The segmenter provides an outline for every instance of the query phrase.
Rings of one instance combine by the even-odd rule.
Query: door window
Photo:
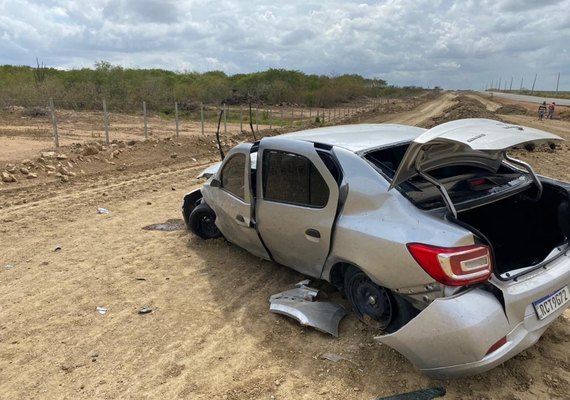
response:
[[[229,159],[225,164],[221,172],[221,187],[228,192],[243,200],[245,191],[244,183],[245,161],[245,154],[236,154]]]
[[[324,179],[311,161],[304,157],[299,155],[278,151],[265,151],[263,157],[263,196],[265,200],[280,202],[312,207],[321,208],[325,207],[328,201],[329,195],[329,189]]]

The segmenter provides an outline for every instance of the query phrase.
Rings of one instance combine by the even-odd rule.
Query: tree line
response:
[[[127,112],[139,110],[144,100],[151,110],[169,112],[173,107],[174,102],[178,102],[181,110],[193,111],[200,103],[209,104],[244,104],[249,102],[268,105],[291,104],[312,107],[332,107],[364,96],[373,97],[392,97],[415,96],[424,90],[417,87],[395,87],[380,79],[372,79],[353,74],[335,76],[309,75],[299,71],[276,69],[246,74],[228,75],[221,71],[199,72],[176,72],[159,69],[129,69],[100,60],[91,68],[63,70],[48,67],[38,62],[37,67],[0,65],[0,105],[7,106],[12,105],[28,107],[46,105],[50,97],[62,108],[81,110],[100,110],[104,98],[109,109],[116,112]]]

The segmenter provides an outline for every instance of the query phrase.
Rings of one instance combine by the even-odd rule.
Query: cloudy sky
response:
[[[353,73],[387,80],[390,84],[453,88],[483,89],[493,81],[496,86],[499,79],[509,87],[513,77],[513,88],[530,86],[537,73],[536,89],[555,90],[560,71],[560,90],[570,90],[570,0],[551,1],[547,0],[387,0],[383,1],[347,0],[242,0],[89,0],[0,0],[0,64],[35,65],[36,57],[50,67],[68,69],[94,66],[95,61],[103,60],[126,67],[159,68],[177,71],[198,71],[222,70],[229,75],[281,68],[326,75]]]

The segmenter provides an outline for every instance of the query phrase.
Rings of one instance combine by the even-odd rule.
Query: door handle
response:
[[[305,231],[305,233],[308,237],[309,236],[319,239],[321,238],[320,232],[318,230],[311,228],[310,228]]]
[[[248,221],[247,223],[243,215],[239,214],[237,215],[236,215],[235,219],[239,225],[245,226],[249,226],[249,225]]]

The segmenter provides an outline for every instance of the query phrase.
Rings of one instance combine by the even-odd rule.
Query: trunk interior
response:
[[[494,252],[495,260],[495,273],[499,274],[536,264],[544,260],[553,249],[567,241],[570,236],[570,203],[568,199],[568,192],[560,187],[549,184],[543,184],[544,189],[541,198],[537,201],[531,200],[536,189],[530,189],[524,192],[499,201],[458,213],[458,219],[479,231],[490,241]]]

